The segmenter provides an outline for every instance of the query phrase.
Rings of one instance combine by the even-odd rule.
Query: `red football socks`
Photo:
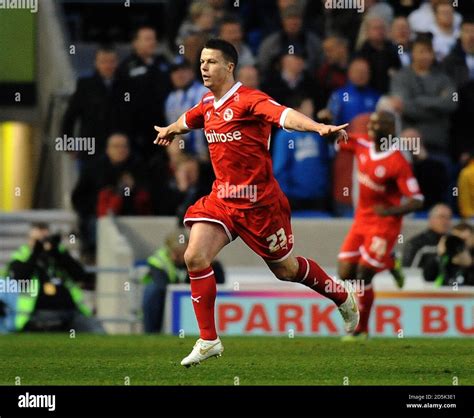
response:
[[[367,333],[368,331],[368,325],[370,314],[374,299],[374,292],[371,284],[364,286],[363,292],[358,292],[358,301],[360,316],[360,320],[358,325],[355,331],[355,334],[362,333],[362,332]]]
[[[215,324],[214,309],[216,294],[216,285],[214,272],[211,266],[210,266],[205,269],[200,271],[189,272],[189,274],[191,285],[191,297],[195,314],[200,330],[200,337],[204,340],[215,340],[217,336]]]
[[[337,282],[331,277],[313,260],[298,256],[297,259],[299,266],[298,272],[295,281],[305,285],[335,302],[338,307],[340,305],[347,300],[348,294],[344,286]]]

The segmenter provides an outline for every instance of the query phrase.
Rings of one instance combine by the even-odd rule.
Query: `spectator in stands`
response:
[[[152,207],[150,194],[141,184],[137,184],[137,181],[131,173],[126,171],[120,174],[116,185],[112,185],[106,186],[99,191],[97,206],[97,218],[110,215],[120,216],[152,215]]]
[[[272,97],[278,102],[287,105],[289,97],[295,94],[305,94],[314,98],[317,94],[317,86],[313,78],[309,72],[305,71],[305,59],[301,51],[296,50],[291,55],[285,51],[281,56],[280,61],[280,67],[278,71],[267,77],[266,81],[262,86],[262,90]]]
[[[290,132],[279,129],[273,144],[273,168],[275,176],[281,188],[289,200],[292,210],[313,209],[328,210],[328,196],[330,188],[330,155],[328,141],[316,133],[306,132]],[[291,98],[289,105],[309,117],[314,119],[314,106],[311,98],[303,95],[298,95]]]
[[[76,137],[74,127],[77,121],[80,125],[77,136],[95,138],[95,156],[103,154],[107,137],[113,132],[122,129],[126,129],[130,127],[129,118],[130,113],[123,96],[128,90],[126,84],[121,80],[117,80],[116,73],[118,65],[118,55],[112,47],[104,45],[98,48],[95,55],[95,71],[92,76],[79,79],[74,93],[71,97],[62,121],[61,133],[69,137]],[[77,155],[80,160],[90,159],[88,153],[78,151]]]
[[[237,72],[237,81],[240,81],[244,85],[251,88],[258,89],[260,88],[260,79],[258,69],[254,66],[241,66]]]
[[[412,31],[416,33],[423,33],[430,32],[436,24],[435,10],[435,6],[443,0],[426,0],[419,8],[411,13],[408,18]],[[462,19],[461,15],[455,11],[454,16],[454,27],[458,29],[460,26]]]
[[[426,281],[432,281],[436,287],[443,286],[474,285],[474,230],[472,226],[464,222],[461,222],[453,227],[451,233],[441,238],[437,246],[437,257],[431,258],[423,267],[423,275]]]
[[[407,146],[401,148],[411,150],[410,156],[412,160],[413,170],[415,176],[418,181],[421,190],[424,197],[423,206],[423,210],[428,210],[435,205],[439,203],[449,203],[448,195],[449,179],[447,169],[443,163],[431,157],[423,144],[423,139],[419,130],[408,128],[401,131],[400,138]]]
[[[435,24],[430,32],[433,34],[433,47],[437,61],[440,62],[447,56],[455,45],[460,33],[459,26],[456,27],[454,23],[454,9],[451,0],[439,0],[434,9],[435,11]]]
[[[349,122],[358,115],[369,112],[373,112],[380,97],[380,93],[369,86],[370,74],[370,70],[369,63],[363,58],[357,57],[349,64],[348,77],[349,80],[347,84],[333,93],[328,102],[327,109],[324,109],[318,113],[318,118],[327,120],[331,120],[335,124],[340,124]]]
[[[158,248],[147,260],[149,268],[149,272],[144,276],[142,281],[145,285],[142,306],[143,310],[144,332],[151,333],[161,332],[163,323],[166,292],[168,284],[180,284],[189,283],[189,278],[184,260],[184,254],[188,244],[189,239],[187,230],[180,228],[170,233],[166,236],[164,245]],[[212,263],[216,279],[216,283],[221,284],[225,282],[225,275],[222,266],[217,260]]]
[[[78,215],[79,221],[79,228],[82,248],[81,249],[83,256],[87,259],[93,260],[95,256],[96,238],[95,240],[96,212],[98,194],[100,190],[108,185],[115,185],[123,172],[132,172],[136,178],[144,178],[142,164],[140,160],[131,155],[129,141],[126,135],[119,133],[114,133],[108,137],[105,155],[101,156],[85,165],[82,171],[72,194],[72,203],[74,208]]]
[[[7,330],[12,332],[25,331],[68,331],[72,329],[85,332],[104,333],[101,325],[92,315],[92,311],[84,302],[80,283],[88,282],[89,278],[81,264],[73,258],[61,243],[61,236],[57,234],[51,235],[48,223],[33,223],[30,228],[28,244],[21,245],[13,255],[6,268],[6,276],[17,281],[27,282],[30,288],[27,292],[7,293],[0,295],[7,308],[3,319]]]
[[[306,59],[305,63],[308,71],[312,74],[319,68],[322,63],[322,58],[323,54],[321,42],[318,36],[303,28],[303,22],[302,9],[298,6],[289,6],[281,11],[282,26],[282,30],[270,35],[263,40],[260,46],[257,59],[260,72],[265,80],[271,73],[282,51],[286,51],[291,54],[297,49],[305,55]]]
[[[474,80],[474,18],[464,19],[461,27],[460,42],[452,49],[451,53],[447,56],[443,62],[443,68],[454,81],[457,87],[461,87],[471,80]]]
[[[238,69],[244,66],[251,66],[255,65],[255,59],[249,47],[244,43],[242,26],[239,20],[233,17],[226,17],[220,21],[218,33],[218,37],[232,44],[236,49],[238,53]]]
[[[428,229],[420,234],[416,235],[406,242],[403,247],[403,254],[402,263],[404,267],[418,267],[423,268],[431,258],[436,257],[436,248],[442,236],[448,233],[451,227],[452,213],[450,207],[445,204],[437,204],[429,211],[428,220]]]
[[[381,93],[386,93],[389,88],[390,78],[401,66],[399,55],[397,49],[387,37],[387,25],[384,19],[377,16],[370,16],[366,22],[366,40],[357,52],[357,55],[364,58],[369,62],[371,73],[370,86]]]
[[[170,182],[165,196],[166,200],[163,204],[167,206],[166,215],[175,215],[182,220],[188,207],[196,202],[200,198],[208,193],[210,189],[208,182],[201,177],[201,167],[197,159],[187,155],[182,155],[178,160],[174,171],[174,175]]]
[[[316,102],[316,109],[318,110],[325,106],[332,92],[344,86],[347,81],[347,73],[349,61],[348,41],[344,38],[336,36],[329,36],[323,41],[324,61],[322,65],[316,72],[316,79],[318,83],[319,91],[315,98]]]
[[[393,20],[394,14],[393,7],[384,0],[364,0],[364,11],[365,17],[369,18],[375,16],[383,19],[386,23],[388,28]]]
[[[182,50],[184,59],[189,62],[195,74],[200,81],[201,74],[200,69],[200,54],[203,47],[206,41],[206,37],[201,33],[191,33],[186,36],[183,41],[183,45]]]
[[[219,20],[225,19],[224,18],[228,12],[227,11],[228,8],[235,8],[236,6],[229,5],[229,2],[226,0],[207,0],[207,2],[214,10],[215,19],[221,21]]]
[[[176,120],[186,111],[198,103],[204,94],[208,92],[208,89],[195,79],[194,73],[189,62],[188,62],[181,57],[176,59],[175,63],[171,67],[171,78],[173,90],[166,99],[165,106],[166,121],[169,125]],[[200,160],[208,162],[209,158],[207,143],[202,130],[194,130],[172,143],[171,147],[177,147],[182,151],[195,156]]]
[[[393,44],[397,49],[399,55],[400,61],[403,67],[409,66],[411,63],[411,41],[412,35],[410,27],[407,18],[400,16],[393,20],[390,33],[390,38]]]
[[[132,42],[133,52],[119,65],[118,76],[130,84],[130,95],[129,99],[132,107],[132,129],[128,132],[133,138],[132,146],[135,152],[139,152],[142,157],[148,158],[152,151],[158,152],[153,146],[154,132],[153,126],[165,124],[164,109],[164,102],[171,88],[169,76],[169,63],[165,56],[156,53],[159,45],[154,28],[147,26],[141,26],[134,33]]]
[[[402,100],[402,118],[404,126],[410,126],[419,130],[424,138],[424,145],[432,157],[441,160],[450,169],[450,160],[448,156],[449,114],[456,110],[456,103],[453,99],[455,88],[450,78],[433,66],[434,62],[434,54],[430,38],[420,35],[414,42],[412,53],[412,65],[401,70],[392,79],[391,91],[392,95],[399,96]]]
[[[470,151],[470,156],[467,164],[461,171],[458,180],[458,184],[459,196],[458,198],[459,210],[462,217],[468,219],[474,219],[474,148]]]
[[[206,0],[196,0],[191,3],[189,10],[189,18],[183,22],[178,32],[176,41],[178,48],[183,45],[186,37],[192,34],[200,34],[207,39],[213,36],[215,31],[216,17],[215,10]]]

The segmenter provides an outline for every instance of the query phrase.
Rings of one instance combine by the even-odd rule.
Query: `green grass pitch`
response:
[[[130,385],[258,385],[341,385],[345,383],[351,385],[452,385],[455,376],[459,385],[474,385],[473,339],[452,339],[376,338],[365,342],[343,343],[337,338],[281,337],[222,337],[225,350],[223,356],[218,359],[212,358],[198,366],[187,369],[179,365],[181,359],[190,352],[196,337],[179,338],[175,336],[98,336],[79,334],[73,339],[67,334],[21,334],[0,336],[0,385],[14,385],[18,376],[22,385],[123,385],[129,380]]]

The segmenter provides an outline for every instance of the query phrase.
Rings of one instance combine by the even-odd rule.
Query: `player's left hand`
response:
[[[382,216],[387,216],[389,215],[386,208],[382,205],[375,205],[374,207],[374,211],[377,215]]]

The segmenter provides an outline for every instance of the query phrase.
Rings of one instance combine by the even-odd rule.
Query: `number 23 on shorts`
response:
[[[277,251],[281,249],[287,249],[288,247],[288,241],[283,227],[271,235],[266,238],[266,241],[269,242],[269,251],[272,253]]]

